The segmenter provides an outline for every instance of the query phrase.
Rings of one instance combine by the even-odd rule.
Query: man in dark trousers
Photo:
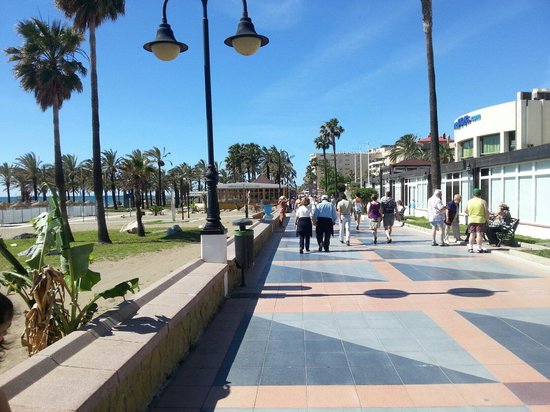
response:
[[[333,230],[333,226],[337,219],[337,214],[335,206],[329,201],[329,197],[326,195],[321,196],[321,201],[316,208],[313,217],[313,222],[316,226],[316,233],[317,241],[319,246],[318,250],[321,251],[329,252],[330,240]]]

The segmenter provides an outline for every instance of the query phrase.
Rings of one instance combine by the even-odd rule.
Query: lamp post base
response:
[[[227,264],[227,239],[225,234],[201,234],[201,256],[202,260],[208,263],[220,263]]]

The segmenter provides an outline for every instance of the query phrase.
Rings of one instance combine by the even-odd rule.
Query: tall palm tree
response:
[[[326,155],[326,151],[330,146],[330,141],[327,135],[321,133],[314,141],[315,146],[317,150],[322,150],[323,157],[324,161],[324,165],[325,187],[325,195],[328,191],[328,178],[327,180],[328,173],[327,171],[328,163]]]
[[[442,163],[450,163],[454,162],[454,151],[450,146],[448,143],[439,142],[439,151],[440,159]]]
[[[11,203],[11,195],[10,190],[14,180],[14,165],[9,165],[6,161],[0,165],[0,183],[5,187],[7,196],[7,200],[8,204]]]
[[[65,175],[65,179],[67,187],[67,192],[68,199],[72,194],[72,201],[75,202],[75,198],[77,189],[79,189],[79,185],[77,181],[77,178],[80,172],[78,168],[78,160],[77,156],[70,154],[64,154],[62,157],[63,167]]]
[[[19,188],[20,194],[20,201],[26,202],[30,200],[30,195],[32,187],[25,172],[20,167],[15,167],[13,172],[13,179],[15,187]]]
[[[423,25],[425,36],[427,55],[427,60],[429,91],[430,119],[430,128],[431,140],[430,144],[431,160],[431,171],[430,175],[431,179],[428,179],[428,193],[431,195],[433,188],[441,188],[441,167],[439,151],[439,142],[438,119],[436,87],[435,69],[433,48],[432,35],[432,0],[420,0],[422,5]]]
[[[86,75],[86,69],[76,57],[82,53],[80,46],[83,39],[82,34],[55,21],[50,25],[36,18],[32,19],[18,22],[17,29],[18,33],[24,40],[24,45],[20,48],[11,47],[5,50],[9,57],[9,61],[15,63],[14,70],[15,76],[19,79],[24,90],[33,92],[37,102],[43,111],[51,106],[53,113],[54,137],[55,181],[59,194],[60,206],[65,228],[65,233],[69,241],[75,241],[70,228],[66,209],[65,184],[62,161],[59,124],[59,112],[64,101],[69,99],[74,91],[82,92],[82,83],[79,75]]]
[[[86,192],[92,189],[93,183],[93,163],[91,159],[86,159],[79,164],[78,167],[77,181],[80,187],[82,199],[82,203],[86,201]]]
[[[150,159],[139,150],[134,150],[131,154],[122,159],[121,166],[121,171],[127,184],[133,192],[136,209],[137,225],[138,225],[137,232],[138,236],[145,236],[145,230],[143,225],[141,209],[143,204],[143,197],[144,189],[151,174],[154,173],[154,168],[151,164]]]
[[[388,159],[393,163],[404,160],[413,159],[421,159],[424,157],[424,153],[422,147],[418,141],[417,135],[409,134],[405,134],[398,139],[388,155]]]
[[[273,162],[273,153],[271,148],[267,148],[266,146],[262,146],[260,150],[259,167],[260,165],[260,173],[264,175],[267,179],[271,179],[271,170]]]
[[[155,192],[155,196],[156,204],[164,206],[166,204],[164,191],[162,183],[162,168],[165,164],[164,159],[172,153],[166,151],[163,146],[162,151],[158,147],[153,147],[152,149],[145,151],[145,155],[150,157],[157,166],[157,173],[158,183],[157,188]]]
[[[330,144],[333,148],[334,161],[335,179],[335,190],[338,191],[338,175],[337,168],[336,145],[336,140],[340,138],[341,134],[345,131],[343,127],[339,125],[338,119],[333,118],[320,127],[320,134],[328,137]]]
[[[116,196],[116,186],[115,182],[118,169],[123,158],[118,157],[116,150],[110,149],[102,152],[102,165],[103,171],[107,177],[111,193],[114,209],[117,210],[118,208]]]
[[[225,159],[225,163],[230,171],[233,178],[233,182],[239,182],[243,180],[243,169],[244,159],[243,152],[244,154],[243,145],[237,143],[232,145],[228,149],[228,154]]]
[[[34,199],[36,202],[38,199],[38,192],[39,182],[41,174],[41,161],[38,157],[34,152],[30,152],[16,158],[16,165],[21,171],[24,175],[32,184]]]
[[[202,180],[205,179],[204,186],[206,190],[206,182],[205,175],[208,169],[206,161],[204,159],[200,159],[197,163],[193,168],[194,174],[194,176],[198,184],[198,190],[200,191],[202,188]]]
[[[261,153],[261,149],[259,145],[255,143],[249,143],[242,146],[244,150],[243,157],[244,166],[246,170],[247,177],[247,181],[250,182],[255,179],[258,170],[258,166],[260,162]]]
[[[74,18],[74,27],[82,31],[89,30],[91,96],[92,116],[93,176],[94,194],[96,198],[98,234],[98,243],[112,243],[107,228],[103,198],[103,177],[101,165],[101,156],[99,110],[96,43],[96,29],[107,19],[116,20],[118,16],[125,14],[125,0],[55,0],[56,6],[65,13],[68,18]]]

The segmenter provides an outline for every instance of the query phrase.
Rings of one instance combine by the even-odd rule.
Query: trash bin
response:
[[[239,226],[239,229],[235,231],[234,237],[235,245],[235,256],[238,267],[241,268],[242,274],[242,285],[244,285],[244,270],[249,268],[252,265],[254,256],[254,231],[251,229],[246,229],[246,226],[253,224],[252,220],[243,218],[232,222],[234,226]]]
[[[264,219],[271,219],[272,211],[272,205],[270,204],[265,204],[263,205],[264,213]]]

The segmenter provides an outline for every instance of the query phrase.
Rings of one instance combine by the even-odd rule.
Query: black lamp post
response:
[[[207,188],[207,214],[206,223],[201,234],[225,234],[225,229],[221,222],[217,191],[218,175],[215,164],[212,113],[211,81],[210,66],[209,33],[207,7],[208,0],[201,0],[203,8],[203,33],[204,67],[207,133],[208,161],[207,171],[205,175]],[[166,17],[166,9],[168,0],[164,0],[163,7],[162,21],[159,26],[155,40],[147,43],[143,46],[145,50],[152,52],[161,60],[168,61],[175,59],[179,53],[184,52],[188,49],[187,45],[176,40]],[[243,15],[238,26],[237,33],[225,40],[225,44],[233,48],[243,55],[252,55],[261,47],[269,43],[269,39],[256,33],[252,21],[248,16],[246,0],[243,0]]]

